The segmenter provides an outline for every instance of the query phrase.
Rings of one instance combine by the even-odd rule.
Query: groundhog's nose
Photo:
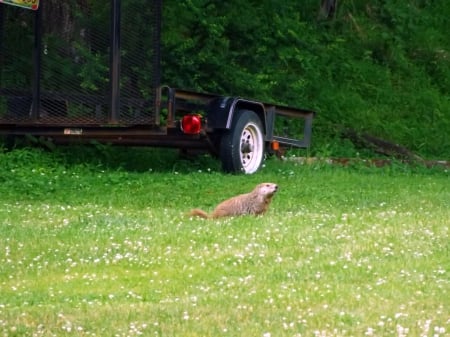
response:
[[[278,189],[278,185],[275,185],[274,188],[276,192]]]

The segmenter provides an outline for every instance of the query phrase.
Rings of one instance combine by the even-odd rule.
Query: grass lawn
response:
[[[0,336],[372,336],[450,336],[450,185],[449,172],[396,165],[380,169],[361,167],[340,167],[305,165],[269,160],[262,172],[249,176],[223,174],[207,161],[192,163],[168,160],[165,167],[160,165],[165,160],[140,155],[123,164],[107,166],[75,156],[50,154],[34,150],[18,150],[0,155]],[[258,182],[276,182],[280,189],[266,215],[210,220],[191,218],[185,214],[194,206],[211,211],[217,203],[233,195],[250,191]]]

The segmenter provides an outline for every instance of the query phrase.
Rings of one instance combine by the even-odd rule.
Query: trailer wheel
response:
[[[242,172],[246,174],[251,174],[257,171],[260,167],[264,158],[265,146],[263,130],[262,124],[260,118],[252,111],[246,110],[237,111],[232,123],[231,129],[226,131],[222,137],[220,147],[220,157],[224,171],[232,173],[237,173]]]

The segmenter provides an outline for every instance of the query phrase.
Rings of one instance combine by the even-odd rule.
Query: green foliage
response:
[[[294,1],[244,1],[168,0],[163,2],[162,58],[162,82],[170,86],[244,97],[313,109],[318,112],[314,125],[313,145],[310,154],[314,155],[326,148],[344,152],[335,145],[340,144],[341,130],[351,128],[404,146],[426,158],[450,159],[450,92],[450,24],[446,14],[450,12],[450,4],[447,0],[339,1],[335,16],[326,20],[319,16],[318,0]],[[46,23],[48,32],[43,43],[50,53],[42,55],[46,70],[42,79],[43,87],[53,91],[70,82],[87,93],[103,94],[107,87],[108,66],[109,7],[100,2],[90,0],[85,2],[70,1],[74,9],[74,25],[68,25],[70,37],[66,46],[54,37],[60,36],[59,21],[51,20]],[[123,21],[121,88],[124,93],[137,93],[145,98],[152,98],[152,27],[146,20],[154,10],[143,0],[122,1]],[[29,87],[31,81],[32,19],[23,10],[15,9],[5,23],[6,38],[16,41],[2,57],[10,61],[17,54],[17,61],[7,63],[1,70],[2,87]],[[12,29],[8,26],[11,20],[20,20],[24,29]],[[56,82],[56,74],[63,74],[64,83]],[[83,36],[87,32],[95,36],[95,41]],[[0,101],[0,113],[5,110],[5,101]],[[88,12],[98,14],[85,21]],[[67,9],[53,5],[67,15]]]
[[[178,86],[201,90],[245,96],[296,106],[314,108],[319,112],[314,127],[314,141],[333,143],[342,127],[349,127],[400,144],[426,157],[450,158],[450,141],[447,135],[450,128],[450,98],[448,93],[450,75],[449,24],[445,14],[449,12],[450,6],[445,0],[430,1],[374,1],[370,3],[358,1],[340,2],[335,18],[328,21],[321,21],[317,19],[318,8],[317,1],[305,1],[301,5],[296,1],[262,1],[214,3],[201,0],[166,1],[164,16],[164,81]]]

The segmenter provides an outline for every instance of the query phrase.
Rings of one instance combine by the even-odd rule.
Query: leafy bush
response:
[[[213,3],[202,0],[167,1],[165,5],[164,48],[164,81],[182,87],[214,92],[255,97],[263,100],[316,109],[318,113],[314,129],[314,143],[334,142],[342,128],[352,128],[400,144],[426,157],[450,157],[450,141],[448,137],[450,102],[448,91],[450,85],[449,24],[444,13],[449,13],[450,5],[445,1],[403,1],[341,2],[333,20],[321,21],[317,20],[318,1],[306,1],[301,4],[294,0],[277,3],[270,1],[234,1],[223,3]]]

